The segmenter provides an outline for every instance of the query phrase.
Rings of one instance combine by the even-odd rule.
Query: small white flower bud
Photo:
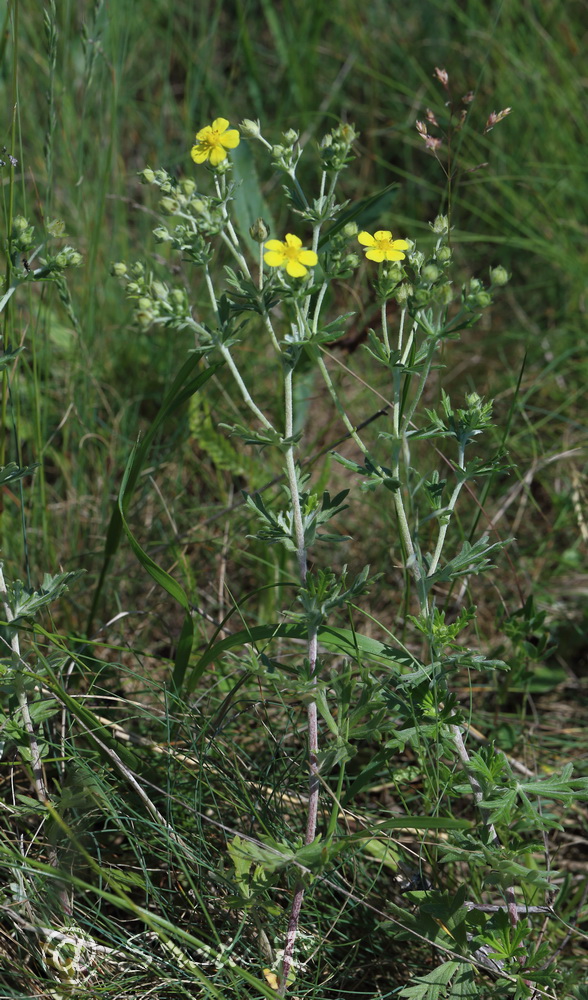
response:
[[[501,265],[500,265],[490,270],[490,275],[491,281],[494,286],[502,286],[509,282],[509,275],[505,268]]]
[[[244,137],[253,138],[259,138],[261,134],[260,122],[249,119],[244,119],[239,125],[239,130]]]

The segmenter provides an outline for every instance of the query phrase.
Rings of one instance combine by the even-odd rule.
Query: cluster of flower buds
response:
[[[10,237],[10,251],[13,262],[17,255],[26,253],[30,248],[34,241],[34,228],[25,217],[18,215],[13,219]]]
[[[481,280],[473,277],[464,288],[462,294],[462,299],[465,305],[470,309],[474,311],[485,308],[491,304],[492,300],[492,293],[494,289],[505,285],[509,280],[509,274],[502,265],[498,265],[490,270],[490,286],[486,288]]]
[[[75,267],[80,266],[83,262],[82,255],[74,247],[67,245],[54,255],[50,255],[45,259],[41,259],[40,263],[50,271],[64,270],[68,267]]]
[[[21,266],[27,274],[33,271],[27,259],[29,251],[35,241],[35,229],[24,216],[16,215],[13,220],[8,244],[9,254],[13,266]],[[53,253],[48,253],[43,257],[38,257],[36,262],[39,266],[35,271],[35,277],[46,278],[54,272],[62,271],[69,267],[78,267],[84,262],[82,256],[72,245],[67,245]],[[57,219],[46,224],[47,236],[59,239],[65,235],[65,226],[61,220]]]
[[[342,123],[324,136],[319,145],[319,149],[322,167],[324,171],[339,172],[354,158],[351,152],[353,143],[359,135],[352,124]]]
[[[483,282],[477,278],[472,278],[462,290],[462,298],[466,307],[474,311],[485,308],[491,304],[492,298],[490,291],[485,288]]]
[[[378,277],[376,290],[378,297],[385,299],[393,297],[401,306],[406,306],[412,311],[420,310],[434,303],[445,305],[449,303],[453,297],[451,283],[446,274],[452,255],[451,250],[446,241],[449,233],[448,217],[439,215],[429,227],[439,238],[433,251],[427,256],[416,248],[412,241],[407,240],[408,247],[405,260],[392,262],[384,264]]]
[[[295,169],[300,158],[302,151],[298,143],[299,135],[294,129],[290,129],[282,135],[282,143],[272,146],[272,161],[274,166],[288,173],[292,173]]]
[[[164,170],[155,171],[147,167],[139,175],[144,183],[156,185],[164,193],[158,205],[163,215],[178,216],[182,219],[172,230],[161,224],[153,231],[157,243],[169,243],[172,248],[182,254],[184,259],[196,264],[204,265],[212,258],[207,239],[221,232],[225,224],[223,204],[218,198],[200,194],[193,179],[187,177],[177,181]]]
[[[329,240],[329,244],[321,260],[322,266],[326,277],[334,279],[346,280],[359,265],[360,259],[358,254],[349,250],[348,242],[357,239],[358,227],[355,222],[349,222]]]
[[[381,264],[378,275],[374,282],[374,290],[378,299],[382,301],[393,298],[404,304],[407,298],[407,289],[410,289],[410,295],[413,291],[412,286],[406,284],[404,280],[407,276],[403,261],[392,261]],[[407,239],[410,249],[408,253],[409,260],[414,244]]]
[[[122,261],[111,264],[111,274],[125,282],[127,297],[134,301],[134,322],[144,331],[154,324],[179,324],[189,316],[189,305],[186,293],[183,289],[169,289],[166,284],[158,280],[138,261],[129,268]]]

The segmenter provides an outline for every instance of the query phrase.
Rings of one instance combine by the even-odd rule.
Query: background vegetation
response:
[[[36,886],[30,913],[51,927],[55,891],[46,869],[50,847],[75,834],[76,922],[100,938],[109,982],[77,988],[79,996],[146,997],[157,968],[157,997],[196,995],[182,980],[183,958],[149,938],[137,905],[153,913],[152,931],[191,932],[198,909],[198,938],[235,952],[256,977],[262,965],[248,925],[214,904],[227,855],[227,831],[261,829],[275,836],[301,824],[291,795],[302,759],[292,741],[300,709],[286,696],[269,705],[252,676],[242,677],[244,650],[210,667],[180,712],[166,690],[183,616],[175,602],[147,577],[124,542],[103,571],[108,526],[125,467],[138,435],[147,433],[190,345],[180,334],[137,329],[109,266],[113,260],[153,260],[157,204],[136,174],[147,165],[192,177],[189,149],[196,129],[216,116],[260,118],[268,135],[294,127],[310,140],[345,119],[361,132],[345,193],[353,201],[387,188],[394,234],[427,240],[428,222],[441,210],[451,212],[453,246],[465,281],[500,262],[513,278],[480,327],[467,331],[430,388],[432,406],[440,385],[457,396],[472,388],[497,400],[488,451],[504,444],[513,467],[494,478],[481,506],[466,502],[458,532],[467,539],[477,523],[515,540],[501,555],[492,578],[475,584],[480,646],[514,668],[500,680],[464,681],[459,693],[477,730],[541,775],[570,761],[585,774],[587,673],[585,552],[586,340],[586,3],[552,0],[414,0],[410,3],[297,0],[161,0],[29,5],[4,3],[0,72],[5,144],[19,164],[2,168],[4,218],[21,213],[42,233],[49,220],[59,217],[85,262],[64,284],[24,284],[3,314],[4,350],[24,346],[3,410],[4,460],[40,467],[24,489],[3,485],[2,537],[4,574],[38,585],[45,572],[85,570],[32,637],[38,672],[56,678],[71,693],[75,734],[61,717],[47,731],[47,770],[64,808],[43,822],[35,812],[28,773],[7,737],[0,773],[5,801],[2,841],[7,852],[25,838],[30,866],[4,863],[8,888],[0,898],[0,997],[48,996],[55,976],[38,939],[9,913]],[[187,404],[163,422],[138,483],[130,515],[134,533],[152,556],[180,581],[197,610],[200,651],[229,611],[232,629],[274,619],[280,606],[273,583],[288,571],[247,535],[250,519],[239,505],[241,488],[257,489],[279,474],[279,466],[218,435],[216,425],[239,417],[224,382],[214,377],[203,402]],[[389,996],[434,964],[429,945],[396,932],[386,918],[386,899],[406,905],[398,894],[398,858],[357,859],[354,895],[342,919],[336,873],[305,916],[310,962],[297,994]],[[546,923],[544,936],[560,954],[550,996],[586,997],[586,808],[571,803],[549,845],[561,912],[575,932]],[[370,614],[406,639],[404,574],[387,563],[387,514],[375,503],[349,513],[347,563],[387,569],[381,589],[371,592]],[[448,97],[433,73],[446,68],[454,101],[473,91],[469,124],[452,138],[450,189],[442,165],[414,129],[428,107],[443,121]],[[361,279],[349,285],[358,310],[332,359],[362,370],[361,342],[375,316]],[[308,383],[315,454],[337,441],[341,430]],[[146,789],[154,788],[167,833],[113,760],[124,746]],[[104,754],[84,754],[82,701],[103,721]],[[242,349],[251,379],[273,391],[265,352],[252,340]],[[242,151],[234,160],[247,192],[269,197],[280,180],[258,185],[253,161]],[[377,817],[391,793],[376,773],[365,793],[365,810]],[[343,372],[359,421],[378,406]],[[508,107],[512,115],[483,135],[488,113]],[[137,963],[112,957],[137,936]],[[204,292],[190,271],[183,276],[198,307]],[[208,991],[219,969],[204,955]],[[489,978],[477,996],[494,996]],[[12,689],[2,691],[9,718]]]

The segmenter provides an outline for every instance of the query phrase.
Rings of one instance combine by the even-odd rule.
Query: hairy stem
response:
[[[310,700],[307,709],[309,776],[309,797],[305,836],[305,844],[312,843],[316,835],[319,795],[318,754],[318,717],[316,701]],[[294,445],[291,443],[286,453],[286,467],[291,497],[298,564],[301,584],[305,586],[307,573],[307,552],[304,535],[304,529],[294,455]],[[279,987],[279,995],[284,997],[287,987],[288,977],[292,964],[305,890],[302,880],[298,879],[295,887],[291,911],[286,934]],[[288,369],[285,376],[285,438],[292,438],[294,425],[293,402],[293,370]],[[316,627],[309,632],[307,651],[310,672],[314,684],[317,661],[318,640]]]

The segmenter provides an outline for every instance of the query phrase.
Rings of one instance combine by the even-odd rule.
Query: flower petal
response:
[[[280,267],[284,262],[285,258],[283,252],[278,252],[274,250],[270,250],[264,254],[264,260],[269,266],[274,267]],[[277,242],[276,240],[271,242]]]
[[[212,129],[218,132],[223,132],[227,130],[229,125],[229,121],[224,118],[220,117],[215,119],[212,123]]]
[[[382,262],[385,258],[385,253],[381,250],[375,249],[371,249],[366,252],[366,258],[378,262]]]
[[[208,125],[199,130],[196,134],[196,139],[201,142],[209,141],[212,133],[212,128]]]
[[[307,274],[307,268],[302,265],[298,260],[293,260],[289,259],[286,265],[286,270],[288,274],[292,277],[302,277]]]
[[[198,164],[205,162],[208,158],[209,152],[209,148],[202,144],[194,145],[191,150],[191,156],[194,161]]]
[[[389,231],[376,231],[373,238],[377,241],[383,241],[387,240],[392,241],[392,233]]]
[[[271,239],[264,244],[265,248],[271,251],[281,251],[283,254],[284,248],[284,243],[276,239]]]
[[[292,234],[286,234],[285,238],[285,242],[289,247],[293,247],[298,248],[302,246],[302,242],[300,238]]]
[[[223,147],[219,145],[215,145],[215,146],[211,148],[209,158],[212,166],[216,166],[223,161],[227,157],[227,153]]]
[[[357,238],[360,243],[365,246],[374,246],[375,242],[374,237],[367,232],[363,231],[358,234]]]
[[[385,252],[385,256],[386,260],[391,261],[396,261],[401,260],[405,258],[405,254],[399,251],[392,249],[390,249]]]
[[[310,250],[301,250],[298,254],[297,259],[301,264],[312,267],[318,263],[318,259],[317,255],[314,251]]]
[[[405,240],[399,239],[393,241],[392,245],[394,249],[399,250],[405,250],[409,249],[409,243]]]
[[[240,143],[240,133],[235,129],[230,129],[224,132],[219,138],[223,146],[230,149],[235,148]]]

